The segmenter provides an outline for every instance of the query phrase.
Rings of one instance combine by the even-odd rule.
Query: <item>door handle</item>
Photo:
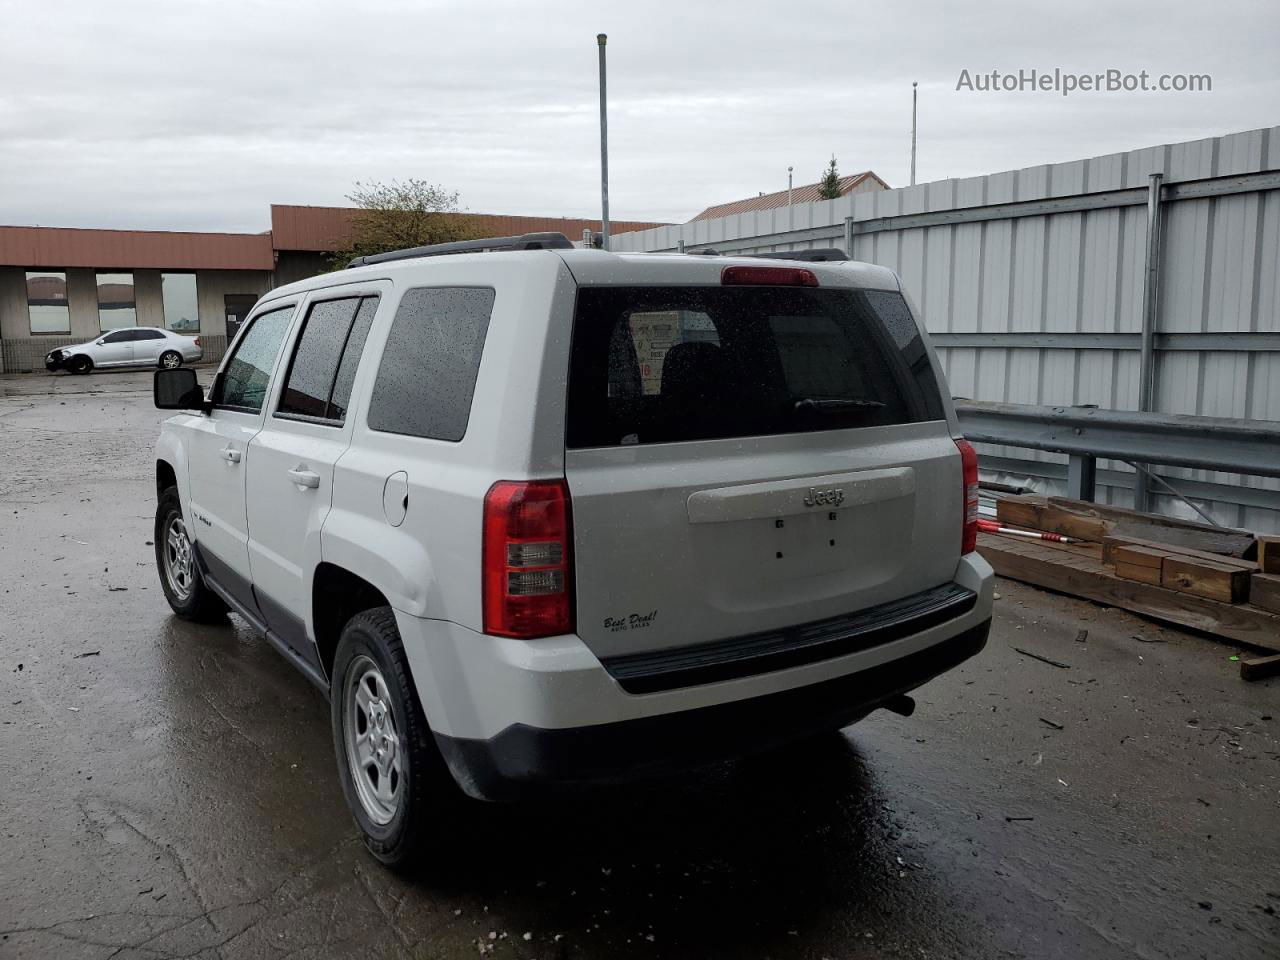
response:
[[[304,488],[318,488],[320,484],[320,476],[316,473],[301,467],[287,471],[287,474],[293,482]]]
[[[224,459],[230,463],[237,464],[241,462],[242,456],[240,451],[229,447],[222,449],[221,453]]]

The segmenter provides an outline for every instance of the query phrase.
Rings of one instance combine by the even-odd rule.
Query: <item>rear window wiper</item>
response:
[[[843,399],[800,398],[794,402],[793,409],[795,413],[810,413],[843,412],[853,410],[876,410],[883,409],[887,404],[876,400],[847,398]]]

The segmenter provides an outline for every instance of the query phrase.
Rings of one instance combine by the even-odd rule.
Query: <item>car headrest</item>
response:
[[[720,346],[709,342],[694,341],[679,343],[670,348],[664,359],[661,380],[662,395],[685,395],[710,392],[719,387],[723,372],[724,359]]]

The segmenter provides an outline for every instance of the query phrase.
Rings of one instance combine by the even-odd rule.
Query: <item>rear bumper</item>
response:
[[[649,693],[761,674],[875,648],[889,642],[911,636],[964,615],[976,607],[979,596],[974,591],[953,582],[920,593],[846,615],[686,647],[605,658],[602,664],[627,693]]]
[[[738,757],[765,750],[815,733],[842,728],[863,717],[894,696],[908,692],[980,652],[987,642],[990,619],[912,655],[827,681],[764,696],[675,713],[584,727],[546,730],[516,723],[488,741],[435,736],[448,767],[470,795],[492,800],[509,800],[546,787],[623,781],[655,776],[713,761]]]
[[[448,621],[419,618],[397,611],[397,621],[422,706],[456,780],[475,797],[503,797],[523,786],[542,783],[599,781],[652,773],[706,759],[747,752],[815,730],[845,726],[893,696],[921,684],[982,649],[992,612],[993,575],[989,564],[975,553],[960,559],[953,581],[974,597],[959,614],[869,646],[846,649],[836,655],[747,675],[646,692],[629,692],[575,634],[527,641],[484,635]],[[660,741],[664,729],[672,741],[655,750],[645,747],[650,737]],[[817,702],[815,691],[831,701]]]

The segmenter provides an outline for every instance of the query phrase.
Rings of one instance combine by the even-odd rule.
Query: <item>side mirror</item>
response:
[[[153,387],[154,404],[156,408],[166,410],[189,410],[204,411],[206,407],[205,397],[198,383],[196,372],[190,368],[181,367],[169,369],[160,369],[154,372]]]

